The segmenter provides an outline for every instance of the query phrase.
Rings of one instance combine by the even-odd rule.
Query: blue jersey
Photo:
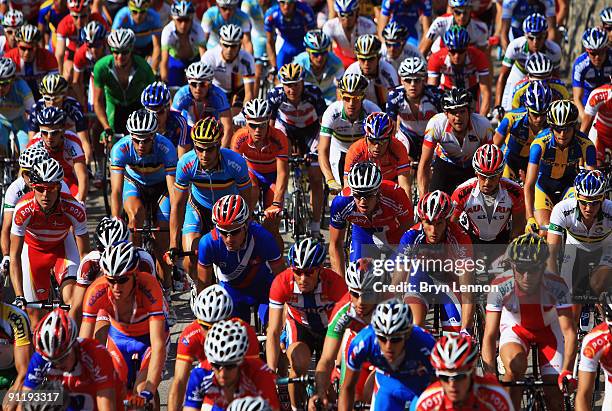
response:
[[[612,75],[612,52],[608,48],[607,57],[600,69],[594,66],[588,56],[588,53],[585,52],[578,57],[574,63],[572,74],[572,87],[578,87],[584,89],[582,100],[583,105],[586,105],[589,96],[592,90],[609,82],[610,77],[608,76]]]
[[[414,38],[416,41],[420,37],[416,27],[419,26],[419,18],[422,16],[432,17],[432,13],[431,0],[421,0],[413,1],[408,4],[403,0],[383,0],[381,10],[382,15],[390,17],[389,22],[395,22],[407,28],[410,37]]]
[[[153,149],[152,153],[141,157],[137,154],[130,136],[124,137],[115,144],[112,149],[110,159],[112,172],[121,173],[127,172],[128,176],[137,182],[145,186],[150,186],[164,182],[166,179],[166,175],[175,175],[177,163],[177,152],[171,141],[159,134],[157,134],[153,143]]]
[[[215,6],[208,8],[202,17],[202,23],[201,23],[204,34],[208,36],[208,40],[206,45],[207,51],[219,44],[219,30],[223,25],[234,24],[241,28],[244,33],[250,33],[251,29],[251,23],[248,15],[239,8],[235,10],[234,14],[227,20],[224,20],[220,12],[219,7],[215,5]]]
[[[218,279],[223,282],[228,282],[234,287],[239,288],[241,284],[248,283],[262,270],[271,275],[269,264],[280,260],[282,255],[271,233],[255,222],[249,222],[245,244],[239,251],[229,251],[226,246],[216,228],[204,236],[199,242],[198,261],[200,265],[209,267],[214,264],[219,268]]]
[[[179,191],[186,191],[191,184],[191,194],[193,199],[198,203],[208,209],[212,209],[214,203],[223,196],[231,194],[237,194],[241,191],[251,188],[251,183],[246,162],[240,154],[225,148],[220,148],[220,159],[218,167],[212,170],[205,170],[201,168],[199,159],[196,152],[192,150],[182,156],[178,163],[175,185],[175,189]]]
[[[187,120],[179,113],[175,111],[170,111],[167,117],[165,131],[163,135],[173,143],[175,147],[180,146],[188,146],[193,144],[190,135],[191,127],[187,124]]]
[[[294,58],[294,62],[301,65],[304,69],[305,73],[304,81],[310,83],[319,87],[327,104],[331,104],[331,102],[336,101],[336,83],[341,78],[344,73],[344,68],[340,59],[333,53],[328,53],[326,62],[322,74],[319,76],[315,75],[311,67],[311,64],[308,52],[304,51]]]
[[[67,115],[69,122],[69,127],[73,124],[76,132],[87,131],[88,129],[88,122],[83,112],[83,110],[79,102],[75,99],[71,97],[65,97],[61,107],[61,108]],[[33,106],[29,117],[29,131],[39,132],[39,127],[38,122],[36,118],[38,113],[43,110],[46,106],[44,99],[40,98]]]
[[[313,10],[307,3],[301,2],[295,2],[296,7],[294,15],[290,19],[285,17],[282,13],[278,4],[267,10],[264,19],[264,28],[267,33],[276,33],[277,39],[277,51],[282,47],[283,43],[288,43],[301,51],[304,51],[303,41],[307,31],[316,28],[316,21]]]
[[[499,125],[496,132],[503,136],[505,144],[504,151],[504,155],[507,161],[509,157],[518,157],[527,158],[529,154],[529,148],[531,143],[535,137],[529,126],[528,110],[524,107],[507,112]]]
[[[509,19],[514,37],[517,38],[523,35],[522,24],[525,19],[531,14],[535,13],[539,13],[546,17],[555,16],[555,0],[539,0],[535,1],[529,0],[503,0],[502,19]]]
[[[199,120],[208,116],[212,116],[218,119],[221,114],[229,110],[230,106],[225,92],[215,85],[211,84],[204,102],[199,102],[195,101],[189,89],[189,85],[185,85],[178,90],[173,99],[172,110],[178,111],[187,121],[188,125],[193,126]]]
[[[30,88],[25,80],[18,78],[13,81],[13,82],[7,95],[0,97],[0,119],[5,121],[12,122],[15,120],[24,120],[24,115],[34,104],[34,99]]]
[[[70,13],[67,7],[63,13],[58,13],[53,6],[55,2],[52,0],[48,0],[42,4],[39,10],[38,19],[38,24],[44,27],[48,27],[51,33],[55,34],[57,28],[59,24],[64,17]]]
[[[112,28],[114,30],[121,28],[131,29],[136,34],[135,47],[138,48],[143,48],[152,44],[153,39],[153,35],[160,36],[162,29],[161,19],[158,13],[150,7],[147,10],[145,18],[143,22],[139,24],[135,24],[128,6],[126,6],[118,11],[113,21]]]

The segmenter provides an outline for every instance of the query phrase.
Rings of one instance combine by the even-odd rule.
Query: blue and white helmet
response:
[[[539,113],[544,113],[550,105],[552,101],[552,91],[548,85],[541,81],[534,80],[529,82],[525,95],[525,106],[532,111]]]
[[[306,49],[311,50],[317,52],[324,52],[329,50],[331,46],[331,41],[328,35],[319,29],[312,29],[314,30],[309,30],[306,34],[303,42]]]
[[[528,16],[523,22],[522,28],[524,33],[536,34],[544,32],[548,30],[548,24],[546,18],[542,14],[538,13],[533,13]]]
[[[313,238],[306,238],[295,243],[290,249],[288,253],[288,264],[292,267],[304,270],[316,267],[320,267],[324,262],[326,257],[326,247],[319,241]]]
[[[141,95],[141,104],[147,109],[155,109],[166,106],[170,102],[171,98],[171,94],[169,89],[165,83],[161,81],[156,81],[146,87],[143,91]]]
[[[449,7],[456,8],[466,7],[470,7],[471,5],[471,0],[449,0],[448,3]]]
[[[606,25],[612,25],[612,7],[607,7],[600,12],[600,18],[603,24]]]
[[[585,197],[596,197],[603,196],[607,190],[607,180],[604,174],[599,170],[583,170],[576,177],[574,183],[576,194]]]
[[[413,317],[409,305],[402,302],[398,299],[391,299],[377,305],[371,317],[371,324],[376,335],[390,336],[393,335],[403,334],[409,331],[413,322]]]
[[[171,7],[171,17],[181,18],[188,17],[194,14],[195,10],[192,3],[190,1],[178,0],[180,1],[175,1]]]
[[[582,39],[582,43],[585,49],[590,50],[598,50],[606,48],[608,46],[608,42],[607,33],[602,30],[598,28],[587,28],[584,33]]]
[[[364,130],[367,138],[373,140],[379,140],[390,139],[392,136],[394,128],[394,122],[386,113],[380,112],[373,112],[368,115],[364,122]]]
[[[470,40],[469,33],[465,28],[455,25],[445,32],[443,40],[446,46],[451,50],[458,50],[465,49],[468,47]]]
[[[336,12],[344,14],[347,14],[357,10],[359,5],[359,0],[335,0],[334,5]]]

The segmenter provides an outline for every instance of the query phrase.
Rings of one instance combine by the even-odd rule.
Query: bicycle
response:
[[[307,195],[308,192],[307,175],[302,168],[303,165],[309,166],[311,159],[299,156],[289,156],[290,178],[292,191],[289,194],[288,208],[287,213],[289,217],[289,225],[292,239],[296,242],[308,235],[308,223],[311,219],[311,214],[308,205],[309,201]]]
[[[279,394],[279,400],[282,396],[285,401],[281,400],[281,409],[291,409],[291,406],[289,402],[289,398],[288,394],[285,390],[281,390],[281,386],[285,388],[290,384],[306,384],[306,397],[302,405],[301,409],[307,410],[308,401],[316,392],[315,385],[315,377],[311,375],[304,375],[297,377],[284,377],[278,378],[276,382],[278,394]],[[286,393],[286,397],[282,394]]]
[[[133,390],[135,381],[140,367],[140,357],[138,353],[133,353],[131,358],[132,366],[129,373],[127,381],[127,387],[130,392]],[[154,400],[145,400],[145,403],[143,407],[131,407],[128,399],[124,399],[123,403],[126,411],[141,411],[139,410],[148,411],[152,411],[154,408]],[[154,396],[158,396],[157,392]]]
[[[39,300],[30,302],[26,302],[26,307],[34,309],[51,311],[57,308],[61,308],[62,310],[69,311],[72,306],[64,303],[61,293],[60,287],[55,278],[53,268],[50,272],[50,285],[47,299],[43,300]]]

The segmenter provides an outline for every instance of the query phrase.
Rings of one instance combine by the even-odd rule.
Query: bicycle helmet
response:
[[[14,79],[16,72],[16,66],[15,62],[11,59],[3,57],[4,58],[0,58],[0,80],[5,80]]]
[[[303,67],[299,64],[295,63],[288,63],[281,67],[278,73],[278,77],[282,85],[283,84],[288,84],[297,83],[304,80],[304,71]]]
[[[121,219],[104,216],[98,224],[94,233],[94,239],[99,250],[102,251],[118,243],[127,242],[129,238],[129,230],[126,223]]]
[[[18,29],[17,34],[17,39],[22,42],[27,43],[34,43],[38,42],[41,38],[41,34],[39,30],[36,26],[29,24],[24,24]]]
[[[417,204],[417,215],[419,219],[431,222],[437,221],[439,219],[446,219],[450,218],[454,210],[454,206],[450,196],[446,193],[440,190],[436,190],[428,193],[421,197]]]
[[[453,25],[450,29],[445,32],[443,40],[445,44],[449,50],[466,50],[469,44],[470,38],[468,32],[465,28],[455,25]]]
[[[211,364],[218,364],[223,365],[234,364],[238,364],[242,362],[248,347],[248,337],[246,328],[240,323],[229,320],[224,320],[216,323],[211,327],[206,336],[204,350],[207,358]]]
[[[524,95],[525,99],[524,102],[526,107],[530,110],[537,113],[545,113],[548,109],[552,100],[552,92],[550,88],[545,82],[534,80],[529,82],[528,86]]]
[[[422,58],[418,57],[409,57],[402,61],[399,67],[398,72],[399,77],[403,79],[415,77],[425,77],[427,73],[427,64]]]
[[[227,411],[272,411],[272,409],[266,400],[259,396],[255,397],[249,396],[239,398],[232,401],[227,407]]]
[[[348,14],[358,10],[359,4],[359,0],[335,0],[334,3],[334,7],[337,13],[340,14]]]
[[[547,243],[545,239],[535,234],[529,233],[516,237],[510,244],[507,249],[507,256],[510,261],[514,263],[531,263],[535,265],[544,264],[547,260],[549,255],[549,251]]]
[[[437,375],[451,376],[455,376],[459,374],[469,373],[474,369],[479,353],[479,348],[477,343],[470,335],[453,334],[449,334],[443,336],[437,341],[432,350],[430,359]]]
[[[19,10],[14,9],[10,9],[3,15],[2,26],[5,28],[15,28],[21,26],[24,22],[24,18],[23,13]]]
[[[108,33],[104,25],[94,19],[86,24],[86,26],[81,29],[81,40],[91,45],[94,44],[101,43],[106,37]]]
[[[222,124],[211,115],[196,122],[192,128],[191,135],[192,140],[195,145],[215,145],[219,144],[224,133]]]
[[[113,49],[117,50],[121,50],[132,49],[134,45],[135,41],[135,33],[130,29],[120,28],[115,30],[111,31],[107,39],[108,45]]]
[[[607,7],[600,12],[600,18],[603,24],[606,25],[612,25],[612,7]]]
[[[201,61],[197,61],[189,65],[185,72],[187,80],[207,81],[211,81],[214,75],[214,71],[208,64]]]
[[[449,6],[453,8],[464,7],[470,7],[471,5],[471,0],[449,0],[448,3]]]
[[[533,13],[528,16],[523,22],[522,27],[524,33],[537,34],[545,32],[548,30],[548,24],[545,16],[539,13]]]
[[[58,161],[50,157],[35,164],[30,171],[30,180],[32,184],[47,184],[54,183],[59,184],[63,181],[64,173],[62,166]]]
[[[582,44],[586,50],[597,50],[604,49],[608,47],[608,42],[607,33],[599,28],[587,28],[584,33],[582,39]]]
[[[607,180],[604,174],[599,170],[583,170],[575,177],[574,184],[576,194],[583,197],[599,197],[604,195],[607,191]]]
[[[385,41],[392,42],[396,42],[403,43],[409,35],[408,29],[404,26],[394,21],[386,25],[383,30],[382,34]]]
[[[68,0],[67,2],[68,8],[70,11],[78,13],[87,9],[89,5],[89,0]]]
[[[364,122],[364,129],[366,138],[373,140],[382,140],[389,139],[392,137],[394,129],[394,122],[386,113],[380,112],[371,112],[366,118]]]
[[[230,44],[232,45],[241,43],[243,35],[242,29],[238,26],[234,24],[226,24],[220,28],[219,32],[220,42]]]
[[[258,98],[256,98],[245,103],[242,111],[244,115],[247,120],[268,120],[271,115],[271,109],[269,104],[267,100]]]
[[[466,90],[462,88],[454,88],[447,91],[444,95],[442,99],[442,106],[444,111],[448,112],[456,109],[465,107],[469,107],[472,101],[472,97],[470,93]]]
[[[567,127],[575,125],[578,121],[579,113],[577,108],[573,102],[569,100],[557,100],[551,104],[547,114],[548,125],[560,127]]]
[[[552,62],[548,56],[544,53],[536,52],[537,53],[530,54],[526,61],[525,67],[527,72],[530,77],[545,78],[551,77],[553,70],[553,66]]]
[[[226,195],[218,199],[215,203],[212,210],[212,221],[216,226],[225,227],[235,225],[240,225],[245,224],[248,220],[250,215],[250,211],[246,201],[242,196],[233,194],[235,195]]]
[[[354,47],[355,54],[357,58],[371,58],[379,55],[382,46],[381,42],[375,35],[371,34],[365,34],[358,37]]]
[[[232,313],[234,307],[232,298],[226,290],[222,286],[215,284],[206,288],[199,293],[196,298],[193,305],[193,310],[194,314],[199,321],[209,324],[212,324],[224,320],[229,319]]]
[[[52,107],[44,107],[41,111],[37,113],[36,119],[40,127],[41,126],[48,126],[46,127],[55,126],[60,126],[64,124],[66,119],[66,115],[65,111],[59,108],[51,106]]]
[[[148,0],[129,0],[128,3],[128,7],[131,9],[140,9],[138,10],[147,9],[150,5],[150,1]]]
[[[398,299],[394,298],[381,303],[376,306],[371,318],[371,324],[376,335],[389,336],[407,333],[411,328],[413,321],[412,313],[409,305],[402,302]]]
[[[473,157],[472,165],[476,173],[487,176],[492,175],[497,175],[502,173],[505,165],[504,155],[500,148],[493,144],[485,144],[477,149]]]
[[[603,309],[606,322],[609,327],[612,327],[612,293],[610,292],[604,292],[605,293],[602,293],[600,298],[601,302],[601,305]]]
[[[383,178],[381,170],[375,163],[369,161],[356,163],[352,166],[349,172],[348,179],[348,185],[351,189],[352,193],[357,194],[365,194],[377,191],[381,186]]]
[[[26,170],[30,170],[35,164],[39,163],[44,160],[50,158],[49,153],[45,148],[39,145],[34,145],[21,152],[18,160],[20,168]]]
[[[318,52],[324,52],[328,51],[331,47],[331,41],[328,35],[319,29],[314,29],[307,32],[303,42],[305,47],[307,51]]]
[[[363,290],[367,281],[373,274],[373,265],[371,260],[367,258],[361,258],[356,261],[350,262],[346,270],[345,277],[345,281],[349,290],[359,292]]]
[[[219,8],[228,7],[235,7],[239,4],[239,0],[217,0],[216,3]]]
[[[45,75],[41,80],[39,86],[39,91],[41,95],[61,95],[65,94],[68,88],[68,83],[66,79],[62,76],[56,73]]]
[[[171,94],[169,89],[165,83],[161,81],[156,81],[146,87],[143,91],[141,95],[141,103],[145,109],[149,109],[156,110],[163,107],[167,106],[170,102],[171,98]]]
[[[100,266],[105,276],[115,278],[124,276],[129,274],[137,267],[138,261],[138,256],[137,251],[131,242],[124,242],[105,248],[100,257]]]
[[[343,93],[354,95],[365,95],[369,82],[367,78],[361,74],[357,73],[347,73],[342,76],[338,83],[338,89]]]
[[[181,18],[188,17],[192,16],[195,12],[192,2],[188,1],[180,0],[174,2],[171,7],[171,16],[177,18]]]
[[[77,340],[78,334],[78,327],[75,321],[69,316],[67,312],[60,308],[56,308],[44,316],[36,328],[34,339],[36,351],[47,361],[52,361],[60,359],[67,355],[74,344]]]
[[[158,123],[157,114],[148,110],[144,109],[140,109],[130,114],[127,121],[126,126],[127,131],[132,135],[148,135],[152,134],[156,132],[158,128]]]
[[[318,240],[311,238],[306,238],[295,243],[289,250],[287,260],[290,267],[304,270],[322,266],[325,260],[327,252],[325,246]]]

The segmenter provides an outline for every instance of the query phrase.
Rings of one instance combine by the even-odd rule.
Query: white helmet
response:
[[[24,22],[24,18],[23,13],[19,10],[14,9],[10,9],[3,15],[2,25],[5,29],[9,27],[13,28],[21,26]]]
[[[248,119],[269,119],[271,115],[271,109],[269,104],[266,99],[255,98],[245,103],[243,108],[243,112],[244,116]]]
[[[239,3],[241,1],[237,0],[217,0],[216,3],[218,7],[236,7]]]
[[[0,80],[4,80],[13,79],[16,73],[16,66],[15,62],[11,59],[4,57],[0,59]]]
[[[110,35],[109,35],[107,40],[110,47],[117,50],[121,50],[130,49],[134,46],[135,40],[135,33],[130,29],[123,28],[119,28],[119,29],[111,31]]]
[[[548,56],[543,53],[537,52],[530,55],[526,60],[525,67],[530,77],[547,78],[551,76],[553,71],[553,67],[552,62]]]
[[[221,43],[235,44],[239,44],[242,40],[243,34],[242,29],[238,26],[234,24],[226,24],[221,27],[219,31],[219,35]]]
[[[38,145],[34,145],[21,152],[19,159],[19,167],[26,170],[30,170],[34,165],[39,163],[49,158],[49,152],[42,146]]]
[[[351,189],[353,193],[370,193],[378,190],[382,183],[383,178],[381,170],[375,163],[369,161],[357,163],[351,167],[348,177],[348,185]]]
[[[125,242],[129,240],[129,230],[126,223],[121,219],[104,216],[100,221],[96,227],[94,234],[94,238],[97,245],[102,251],[118,243]]]
[[[148,135],[156,132],[158,128],[158,121],[156,113],[145,109],[140,109],[129,115],[126,127],[127,131],[132,135]]]
[[[29,24],[24,24],[18,29],[17,34],[17,38],[21,41],[27,43],[33,43],[38,42],[41,36],[41,33],[37,27],[33,25]]]
[[[78,332],[78,327],[76,323],[62,308],[57,308],[46,315],[45,315],[38,325],[35,331],[34,340],[36,351],[44,358],[50,361],[62,358],[67,354],[77,340]]]
[[[584,33],[582,39],[582,43],[585,49],[590,50],[598,50],[602,49],[607,48],[608,42],[608,38],[606,32],[598,28],[587,28]]]
[[[56,183],[62,183],[64,176],[64,172],[60,163],[53,158],[49,157],[33,166],[30,172],[30,180],[33,184]]]
[[[369,80],[361,74],[357,73],[345,73],[338,82],[338,88],[341,92],[349,94],[354,94],[363,95],[366,91],[369,84]]]
[[[136,249],[133,246],[131,242],[125,242],[109,247],[103,251],[100,257],[100,266],[105,275],[109,277],[120,277],[126,275],[136,268],[138,261],[138,257]]]
[[[214,324],[207,333],[206,337],[204,350],[208,361],[212,364],[219,364],[223,365],[232,364],[238,364],[242,362],[247,351],[248,347],[248,337],[246,327],[239,323],[229,320],[224,320]]]
[[[391,299],[377,305],[371,319],[371,324],[376,334],[386,336],[401,334],[405,333],[410,330],[413,321],[412,314],[409,305],[402,302],[398,299]]]
[[[612,7],[607,7],[600,12],[600,18],[603,24],[607,25],[611,25],[612,23]]]
[[[366,258],[361,258],[356,261],[350,262],[346,270],[345,279],[347,286],[350,291],[356,291],[358,292],[363,291],[364,286],[367,284],[369,279],[373,273],[373,265],[370,259]]]
[[[326,256],[326,247],[319,241],[313,238],[305,238],[292,245],[288,253],[288,265],[291,267],[303,270],[319,267],[324,263]]]
[[[259,396],[255,397],[250,396],[246,396],[238,399],[233,400],[229,405],[226,410],[229,411],[272,411],[272,409],[266,400]]]
[[[427,70],[427,64],[422,58],[418,57],[409,57],[402,61],[399,67],[398,72],[401,79],[413,77],[425,77]]]
[[[230,318],[233,310],[233,302],[231,296],[222,286],[215,284],[206,288],[199,293],[195,299],[193,306],[193,312],[198,320],[206,323],[211,324]]]
[[[186,77],[189,80],[200,80],[198,81],[212,80],[214,75],[214,71],[208,64],[201,61],[191,63],[185,71]]]

